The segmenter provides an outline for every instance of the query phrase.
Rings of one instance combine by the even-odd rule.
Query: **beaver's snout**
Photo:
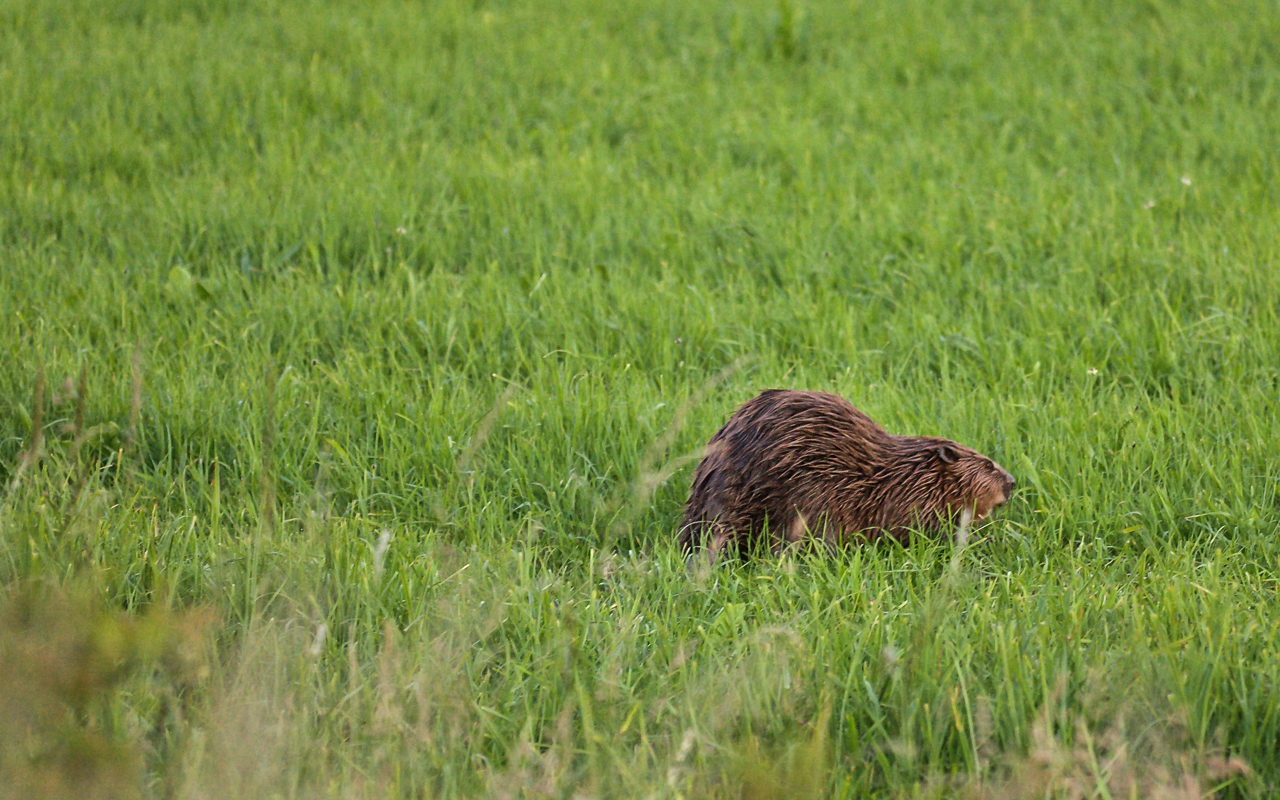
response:
[[[1016,486],[1016,478],[1002,468],[999,468],[1003,479],[1003,485],[1002,490],[1003,498],[995,505],[1002,506],[1008,502]]]

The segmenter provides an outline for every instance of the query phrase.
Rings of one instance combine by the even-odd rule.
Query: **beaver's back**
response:
[[[780,531],[793,524],[804,494],[846,482],[856,476],[864,478],[874,473],[889,446],[890,437],[881,427],[842,397],[822,392],[767,390],[741,406],[708,443],[706,455],[696,470],[681,533],[681,544],[687,550],[702,544],[708,532],[722,540],[719,545],[761,532],[766,527]]]

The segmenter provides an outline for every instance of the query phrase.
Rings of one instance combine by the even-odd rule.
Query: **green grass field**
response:
[[[1280,783],[1280,7],[1268,0],[1192,3],[744,0],[740,3],[240,0],[0,0],[0,717],[0,798],[780,797],[1267,797]],[[967,542],[914,541],[687,571],[673,540],[695,457],[735,407],[765,387],[837,390],[895,433],[946,436],[992,455],[1020,479],[1015,499]]]

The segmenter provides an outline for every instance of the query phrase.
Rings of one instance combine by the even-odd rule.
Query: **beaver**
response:
[[[786,544],[812,538],[832,546],[887,535],[904,542],[911,530],[936,532],[964,516],[977,522],[1008,501],[1016,480],[988,457],[945,438],[893,436],[841,396],[822,392],[770,389],[742,405],[709,442],[694,477],[679,540],[686,554],[706,545],[713,558],[728,546],[743,556],[766,533],[775,554]]]

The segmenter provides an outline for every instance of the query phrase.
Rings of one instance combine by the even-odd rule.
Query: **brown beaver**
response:
[[[903,541],[911,530],[937,531],[970,511],[975,522],[1008,501],[1016,480],[995,462],[973,450],[943,438],[893,436],[842,397],[828,393],[769,389],[741,406],[711,439],[695,474],[679,538],[685,552],[707,545],[713,558],[728,545],[743,556],[758,537],[767,533],[772,551],[778,552],[784,544],[814,538],[832,545],[888,534]]]

